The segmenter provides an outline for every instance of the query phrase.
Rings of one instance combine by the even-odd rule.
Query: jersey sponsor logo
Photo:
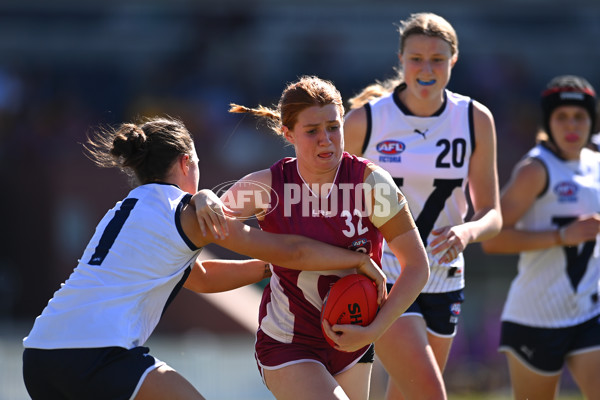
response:
[[[368,242],[368,240],[364,238],[362,238],[355,240],[352,244],[352,246],[358,246],[356,247],[363,246]]]
[[[560,182],[555,185],[553,189],[554,192],[557,196],[559,202],[576,202],[577,198],[578,186],[574,183],[570,181],[563,181],[565,182]]]
[[[448,273],[448,278],[456,278],[461,277],[463,272],[462,268],[452,266],[454,267],[449,268]],[[445,254],[444,252],[442,255]]]
[[[529,360],[533,359],[535,349],[530,348],[524,345],[521,345],[519,349],[522,354],[526,356]]]
[[[371,241],[365,238],[360,238],[355,240],[354,240],[348,248],[354,251],[358,251],[367,254],[371,254],[371,248],[372,250]]]
[[[332,211],[326,210],[321,210],[313,209],[312,212],[312,216],[315,217],[323,216],[324,217],[330,217],[334,216]]]
[[[401,162],[400,154],[405,151],[406,147],[404,143],[396,140],[388,140],[380,142],[375,146],[377,151],[380,155],[378,161],[385,163],[397,163]]]
[[[420,135],[425,139],[426,139],[426,135],[429,130],[430,129],[426,129],[423,131],[420,130],[415,128],[414,131],[414,133],[416,133]]]
[[[387,140],[377,144],[376,149],[379,153],[387,155],[397,155],[403,152],[406,147],[404,143],[399,141],[393,140]]]

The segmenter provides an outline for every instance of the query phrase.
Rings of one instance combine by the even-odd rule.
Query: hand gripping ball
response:
[[[332,285],[324,301],[321,313],[321,323],[325,318],[331,325],[340,324],[358,324],[362,326],[367,326],[373,321],[378,311],[377,297],[377,289],[375,283],[365,276],[360,274],[352,274],[341,278]],[[324,336],[329,344],[333,347],[336,346],[323,331]]]

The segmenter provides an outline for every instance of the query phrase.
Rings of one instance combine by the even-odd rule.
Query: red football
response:
[[[377,289],[375,283],[365,276],[360,274],[352,274],[341,278],[332,285],[322,307],[321,316],[321,320],[326,319],[332,326],[335,324],[359,324],[363,326],[369,325],[374,319],[378,311],[377,296]],[[333,346],[335,345],[323,331],[323,333],[328,343]]]

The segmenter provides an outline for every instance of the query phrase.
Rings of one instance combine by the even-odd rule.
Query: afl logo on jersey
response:
[[[387,140],[377,144],[376,149],[379,153],[387,155],[397,155],[401,153],[405,150],[405,146],[402,142],[394,140]]]
[[[553,190],[557,197],[559,202],[573,202],[577,201],[578,186],[574,183],[570,181],[563,181],[565,182],[560,182],[554,186]]]
[[[405,144],[402,142],[394,140],[388,140],[380,142],[375,146],[377,151],[380,155],[378,161],[381,163],[397,163],[401,162],[400,152],[401,154],[406,148]]]
[[[351,250],[365,253],[366,254],[371,254],[371,241],[365,238],[360,238],[353,241],[349,248]]]

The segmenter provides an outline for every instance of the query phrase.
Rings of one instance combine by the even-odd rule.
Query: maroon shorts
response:
[[[374,354],[372,344],[354,352],[342,352],[331,347],[324,339],[322,345],[307,344],[299,343],[283,343],[272,338],[259,329],[257,333],[257,337],[255,347],[255,357],[262,377],[263,369],[272,370],[295,364],[302,362],[316,362],[322,364],[332,375],[336,375],[350,368],[359,362],[373,363]]]

